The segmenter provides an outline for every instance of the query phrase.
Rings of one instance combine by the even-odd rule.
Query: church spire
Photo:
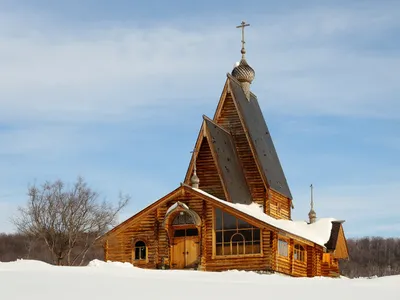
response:
[[[249,66],[245,58],[246,51],[245,49],[245,45],[244,28],[251,25],[247,24],[244,20],[243,22],[242,20],[241,25],[236,26],[236,28],[241,28],[242,30],[242,41],[241,39],[242,46],[241,51],[242,57],[238,65],[233,68],[232,72],[232,76],[236,78],[241,84],[243,90],[246,95],[247,99],[250,99],[250,85],[254,79],[255,75],[255,71]]]
[[[310,187],[311,191],[311,202],[310,204],[311,208],[309,214],[308,213],[309,218],[309,222],[310,224],[315,223],[317,216],[316,217],[316,212],[314,210],[313,192],[313,186],[311,183]]]

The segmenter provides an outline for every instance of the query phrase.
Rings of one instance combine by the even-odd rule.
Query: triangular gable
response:
[[[343,225],[342,225],[344,221],[332,221],[332,226],[331,233],[329,241],[325,244],[326,247],[329,251],[333,252],[333,256],[338,259],[347,259],[349,256],[347,242],[344,233]]]
[[[292,200],[291,193],[274,145],[269,131],[255,95],[251,93],[250,100],[247,99],[239,83],[228,73],[229,85],[235,103],[248,134],[249,143],[256,156],[255,158],[264,179],[268,186],[278,192]]]
[[[202,140],[205,134],[204,131],[204,126],[206,125],[202,121],[202,125],[200,130],[195,144],[194,151],[192,154],[187,171],[185,176],[184,183],[189,184],[190,184],[190,179],[193,173],[193,168],[194,160],[198,158],[197,157],[199,152]],[[227,79],[224,86],[223,90],[221,94],[219,102],[218,107],[222,106],[227,93],[228,87],[228,79]]]
[[[208,142],[213,153],[214,159],[218,165],[218,170],[220,174],[227,192],[230,202],[236,203],[249,204],[253,201],[249,190],[246,181],[231,135],[224,129],[205,116],[203,116],[205,124],[206,133]]]
[[[103,235],[104,236],[99,237],[99,240],[102,240],[108,237],[116,234],[122,230],[129,226],[134,222],[135,222],[139,220],[159,207],[159,206],[175,197],[180,194],[181,194],[185,191],[184,190],[182,186],[180,186],[158,200],[152,203],[151,204],[124,221],[113,228]]]

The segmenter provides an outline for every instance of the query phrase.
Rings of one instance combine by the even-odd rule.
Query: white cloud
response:
[[[0,35],[0,98],[2,109],[0,115],[7,120],[13,117],[44,118],[57,118],[102,119],[106,115],[115,118],[129,114],[138,106],[155,104],[165,99],[185,99],[195,95],[203,101],[216,101],[221,90],[225,72],[239,56],[238,32],[224,24],[214,24],[213,31],[209,31],[209,25],[190,30],[171,24],[152,28],[116,27],[82,28],[68,31],[62,26],[57,30],[57,21],[46,24],[46,19],[40,21],[28,17],[26,22],[19,16],[7,17]],[[393,98],[400,93],[395,74],[400,70],[399,54],[392,56],[364,53],[360,48],[356,51],[347,47],[352,44],[352,35],[379,35],[381,30],[400,25],[389,11],[360,10],[356,11],[319,9],[283,15],[268,16],[267,20],[258,19],[248,32],[248,60],[256,70],[257,76],[253,87],[262,102],[268,100],[268,108],[286,113],[385,116],[398,116],[394,112],[398,107]],[[51,28],[46,30],[44,24]]]

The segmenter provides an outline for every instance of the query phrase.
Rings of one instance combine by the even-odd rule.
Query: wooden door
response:
[[[175,238],[172,250],[172,268],[179,269],[183,269],[185,266],[185,237],[181,237],[183,238]]]
[[[186,237],[185,240],[185,251],[186,249],[185,256],[185,267],[191,267],[197,262],[199,253],[199,248],[198,237]]]
[[[174,238],[174,242],[172,252],[172,268],[177,269],[182,269],[186,267],[193,267],[197,261],[199,253],[199,248],[198,237],[180,237],[178,238]]]

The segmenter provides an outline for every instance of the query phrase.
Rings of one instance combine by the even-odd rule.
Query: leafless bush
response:
[[[19,216],[13,220],[18,232],[26,237],[33,242],[38,239],[44,241],[52,256],[53,263],[59,265],[63,264],[68,265],[82,265],[89,250],[93,247],[97,238],[108,230],[111,226],[116,224],[117,215],[128,203],[130,197],[120,195],[118,204],[114,206],[105,201],[100,201],[98,193],[91,189],[82,178],[78,178],[75,184],[69,188],[60,180],[53,182],[46,182],[42,186],[38,187],[34,185],[28,188],[28,201],[26,206],[19,208]]]

